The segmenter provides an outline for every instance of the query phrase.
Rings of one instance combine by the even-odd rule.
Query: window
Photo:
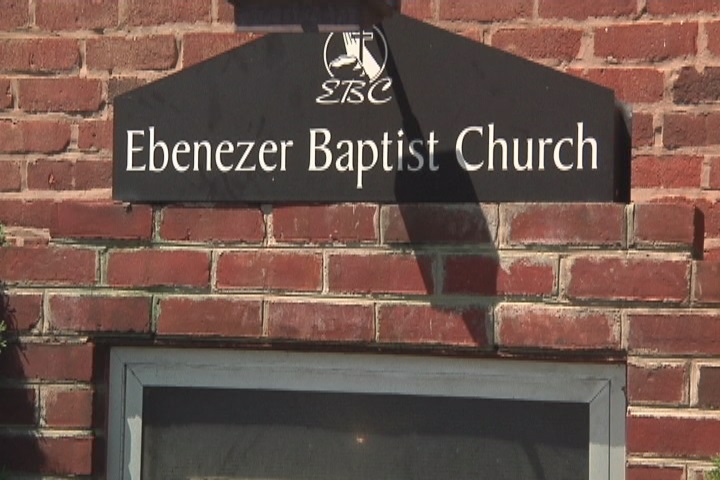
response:
[[[111,353],[109,478],[134,479],[372,479],[559,479],[617,480],[625,476],[625,370],[623,365],[597,365],[359,354],[118,348]]]

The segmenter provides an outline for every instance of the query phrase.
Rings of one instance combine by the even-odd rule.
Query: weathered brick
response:
[[[714,366],[700,366],[699,371],[698,396],[698,400],[697,407],[705,409],[720,409],[720,367]]]
[[[99,110],[103,102],[102,95],[102,84],[100,80],[80,78],[27,78],[18,80],[19,90],[19,107],[28,112],[67,112],[71,113],[94,112]]]
[[[235,14],[235,9],[234,5],[227,0],[218,0],[217,19],[218,23],[227,23],[234,24]]]
[[[471,2],[460,0],[444,0],[440,5],[440,18],[444,20],[489,21],[495,21],[508,20],[520,18],[526,18],[532,16],[532,0],[507,0],[499,3],[493,0],[475,0]]]
[[[65,71],[79,68],[80,60],[79,42],[75,39],[63,38],[8,38],[0,40],[0,70],[35,73],[40,72],[44,73],[58,71]]]
[[[623,245],[625,236],[624,206],[612,204],[505,204],[500,207],[505,229],[500,231],[502,244],[513,245],[548,245],[619,246]]]
[[[632,139],[633,147],[637,147],[650,146],[654,145],[654,139],[655,133],[652,114],[642,113],[636,113],[633,115],[632,130]]]
[[[371,305],[363,305],[316,303],[284,302],[271,302],[268,307],[268,334],[270,338],[277,339],[305,340],[335,342],[369,342],[373,340],[375,335],[373,319],[373,309]]]
[[[493,348],[493,341],[490,334],[491,327],[486,308],[478,307],[448,307],[424,305],[381,305],[378,311],[378,341],[385,343],[392,343],[434,345],[448,345],[465,347],[488,348]]]
[[[41,228],[47,227],[52,221],[54,206],[54,202],[49,200],[34,200],[30,201],[10,199],[2,199],[0,202],[0,223],[6,226],[11,226]]]
[[[631,465],[630,465],[627,470],[626,480],[685,480],[684,468],[680,467],[668,466]]]
[[[627,379],[628,399],[631,404],[644,405],[687,405],[688,401],[689,369],[688,364],[656,364],[628,365]]]
[[[10,80],[6,78],[0,78],[0,110],[5,109],[9,109],[13,107],[13,99],[12,86]]]
[[[18,284],[87,285],[93,284],[96,277],[96,252],[92,250],[72,248],[46,247],[6,247],[0,249],[0,279],[6,282]]]
[[[663,145],[668,148],[672,149],[681,147],[715,145],[720,144],[720,113],[697,114],[681,113],[669,113],[664,115],[663,138]]]
[[[569,264],[566,293],[569,298],[584,299],[671,302],[683,302],[689,300],[689,261],[634,257],[585,256],[572,259]]]
[[[670,457],[698,458],[703,457],[707,458],[717,454],[717,440],[720,436],[720,419],[712,418],[656,417],[630,415],[627,420],[627,446],[628,454],[633,455],[637,454]]]
[[[126,332],[147,333],[150,329],[150,319],[151,301],[150,297],[134,296],[111,296],[89,295],[76,296],[64,295],[51,295],[49,301],[49,309],[50,313],[49,324],[53,331],[76,332]]]
[[[720,21],[713,22],[707,22],[705,25],[706,32],[708,40],[707,48],[712,54],[716,55],[720,55]]]
[[[111,77],[108,82],[108,102],[112,103],[116,97],[129,91],[147,84],[149,80],[145,78],[140,78],[131,76],[129,77]]]
[[[159,1],[137,0],[127,0],[127,6],[126,21],[129,26],[141,26],[160,25],[170,23],[191,23],[202,22],[209,23],[211,19],[211,0],[173,0]]]
[[[701,184],[703,164],[703,156],[681,155],[666,155],[664,156],[638,156],[632,159],[632,187],[637,188],[699,188]]]
[[[502,304],[496,308],[496,344],[502,348],[539,348],[570,351],[585,350],[619,350],[621,347],[619,314],[614,311],[558,307],[543,307],[536,305]]]
[[[56,210],[50,230],[51,235],[56,238],[105,238],[133,240],[149,240],[151,235],[153,217],[151,208],[143,205],[129,206],[115,203],[69,202],[58,202],[55,207]]]
[[[184,68],[188,67],[259,38],[258,34],[248,33],[199,33],[188,33],[183,36],[183,45],[182,64]]]
[[[552,27],[545,27],[541,28],[522,28],[502,29],[493,34],[492,41],[493,46],[524,57],[543,59],[555,59],[563,61],[569,61],[577,57],[580,51],[582,32],[576,29]]]
[[[271,289],[276,290],[319,291],[322,286],[322,258],[319,254],[271,251],[245,251],[243,252],[231,252],[222,254],[218,260],[217,275],[217,288]]]
[[[706,261],[696,262],[696,271],[695,288],[693,297],[696,301],[704,303],[720,303],[720,261],[716,261],[704,260]]]
[[[592,17],[618,17],[634,15],[637,11],[637,2],[634,0],[598,0],[588,1],[566,0],[539,0],[539,16],[546,18],[569,18],[577,20],[583,20]]]
[[[663,244],[693,248],[699,239],[695,237],[703,234],[698,231],[697,217],[699,212],[693,206],[678,204],[661,204],[639,204],[635,205],[634,229],[634,242],[641,245],[648,245]]]
[[[213,298],[193,298],[172,297],[161,300],[157,330],[157,334],[168,335],[218,336],[225,337],[260,337],[262,333],[262,301],[256,300]]]
[[[618,60],[640,60],[650,62],[657,62],[696,54],[696,48],[698,32],[698,24],[693,22],[683,22],[681,23],[638,23],[605,27],[595,29],[594,41],[595,55],[599,57],[606,57]]]
[[[426,256],[416,256],[404,254],[387,254],[369,255],[339,254],[330,256],[328,270],[330,292],[341,292],[361,294],[376,293],[419,294],[433,294],[434,284],[431,268],[431,259]]]
[[[0,387],[0,425],[9,426],[33,426],[37,424],[36,391],[31,388],[10,388]]]
[[[500,260],[495,256],[472,255],[449,256],[445,260],[445,279],[443,292],[447,294],[468,294],[488,296],[502,295],[533,296],[551,295],[556,292],[557,264],[557,259],[549,257],[505,257]]]
[[[176,65],[178,58],[178,51],[174,35],[152,35],[148,36],[118,37],[104,37],[87,40],[86,60],[88,68],[114,71],[121,70],[166,70],[171,69]]]
[[[693,104],[717,102],[720,101],[720,67],[706,67],[702,72],[698,72],[694,67],[683,67],[678,77],[673,86],[673,96],[675,103],[682,104]]]
[[[7,31],[25,27],[30,23],[30,18],[28,4],[28,0],[0,0],[0,9],[3,13],[0,17],[0,30]]]
[[[78,129],[78,147],[82,150],[89,150],[93,151],[104,150],[112,150],[113,142],[113,122],[110,120],[88,120],[80,122]]]
[[[388,244],[402,243],[475,244],[488,243],[492,244],[495,239],[498,221],[497,207],[489,205],[391,205],[383,207],[381,213],[381,235],[384,242]]]
[[[47,436],[43,437],[29,436],[0,436],[0,463],[10,472],[40,473],[50,475],[91,475],[92,469],[94,439],[90,437],[63,437]]]
[[[432,0],[412,0],[412,1],[401,2],[401,10],[404,15],[422,20],[429,20],[432,16]]]
[[[55,0],[36,0],[35,5],[35,22],[39,28],[53,31],[70,30],[101,30],[118,26],[118,0],[65,0],[61,1]]]
[[[110,252],[107,265],[107,276],[109,284],[113,286],[141,287],[180,286],[203,288],[209,287],[210,273],[210,260],[208,252],[179,250],[140,249],[140,250],[114,251]]]
[[[324,243],[341,242],[348,243],[373,242],[377,240],[375,221],[378,209],[376,206],[359,204],[341,204],[339,205],[290,206],[276,207],[273,211],[273,231],[275,239],[280,242],[301,242]]]
[[[709,185],[708,183],[709,189],[720,189],[720,157],[715,157],[710,159]]]
[[[44,120],[20,121],[0,120],[0,153],[28,153],[32,152],[47,153],[56,153],[64,151],[70,143],[71,133],[70,125],[64,121]]]
[[[3,360],[0,364],[0,375],[9,379],[20,380],[79,381],[89,382],[93,378],[93,357],[94,347],[90,344],[26,344],[22,345],[12,344],[3,353]]]
[[[629,314],[628,323],[628,347],[631,352],[644,354],[685,355],[720,355],[720,345],[717,341],[720,335],[720,316],[711,314],[678,313],[674,314],[651,313],[641,314]]]
[[[0,298],[0,320],[4,320],[10,331],[25,332],[35,329],[42,319],[42,304],[43,298],[42,294],[30,293],[4,293]]]
[[[162,221],[160,227],[160,235],[163,239],[175,241],[208,242],[233,242],[256,243],[260,242],[264,239],[265,230],[262,213],[259,208],[244,208],[240,207],[232,208],[217,207],[211,208],[194,208],[168,207],[163,210]]]
[[[569,73],[614,90],[619,100],[631,103],[654,103],[662,100],[664,92],[664,74],[657,69],[637,67],[638,68],[602,68],[579,70],[570,70]]]
[[[27,168],[27,181],[28,189],[33,190],[52,190],[61,191],[73,189],[74,179],[75,162],[71,160],[58,160],[42,158],[28,162]]]
[[[647,12],[652,15],[665,16],[675,14],[687,14],[703,12],[713,13],[720,12],[720,4],[715,0],[647,0]]]
[[[89,428],[92,426],[93,412],[93,391],[88,389],[67,389],[51,388],[44,391],[43,402],[44,421],[47,426],[53,428]]]
[[[21,165],[19,161],[0,161],[0,192],[16,192],[21,190]]]

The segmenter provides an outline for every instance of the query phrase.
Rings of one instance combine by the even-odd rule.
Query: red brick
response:
[[[431,0],[412,0],[412,1],[401,2],[401,10],[404,15],[422,20],[428,20],[433,16],[432,11],[432,4]]]
[[[687,14],[703,12],[713,13],[720,12],[720,4],[715,0],[647,0],[647,13],[660,16],[676,14]]]
[[[27,168],[27,179],[28,189],[33,190],[52,190],[61,191],[73,189],[74,179],[75,162],[71,160],[56,160],[43,158],[34,160],[29,162]]]
[[[18,80],[19,88],[19,107],[28,112],[67,112],[71,113],[94,112],[99,110],[103,102],[101,81],[96,79],[66,78],[30,78]]]
[[[227,0],[219,0],[218,2],[217,21],[220,23],[227,23],[234,24],[235,13],[235,9],[234,5]]]
[[[32,330],[37,327],[42,318],[42,304],[43,298],[42,294],[27,293],[29,294],[11,293],[10,294],[4,293],[5,298],[0,297],[0,308],[4,309],[0,314],[6,313],[4,319],[10,331],[24,332]]]
[[[506,204],[501,206],[501,213],[505,227],[503,242],[509,245],[549,245],[622,246],[625,241],[625,225],[624,206],[612,204],[542,204]]]
[[[585,350],[617,350],[621,349],[620,328],[620,320],[617,312],[586,309],[513,304],[501,304],[496,311],[496,334],[497,344],[502,348],[539,348],[570,351]]]
[[[16,192],[21,190],[21,174],[20,170],[21,164],[17,161],[0,161],[0,192]]]
[[[92,425],[93,407],[93,391],[86,389],[77,389],[73,390],[52,388],[45,390],[44,399],[44,419],[47,426],[53,428],[90,428]]]
[[[112,103],[117,96],[145,85],[150,82],[147,78],[129,77],[111,77],[108,82],[108,102]]]
[[[112,296],[86,295],[82,296],[52,295],[49,301],[50,316],[49,320],[50,326],[54,331],[77,332],[136,332],[145,333],[150,332],[151,299],[147,297],[133,296]]]
[[[276,207],[273,211],[273,231],[275,239],[280,242],[296,242],[329,243],[336,242],[353,243],[377,241],[375,222],[378,210],[376,206],[357,204],[344,204],[338,205],[294,206]]]
[[[709,185],[708,185],[710,189],[720,189],[720,157],[710,158],[710,168]]]
[[[519,18],[526,18],[532,16],[533,0],[506,0],[502,2],[498,2],[495,0],[475,0],[470,2],[463,0],[444,0],[440,5],[440,19],[445,20],[490,21],[512,20]]]
[[[577,20],[583,20],[592,17],[614,17],[631,16],[637,12],[637,2],[634,0],[539,0],[539,13],[541,17],[548,18],[569,18]]]
[[[157,334],[168,335],[218,336],[225,337],[260,337],[262,333],[262,302],[258,300],[241,300],[218,298],[176,298],[172,297],[163,299],[160,304],[160,311],[157,329]]]
[[[654,103],[662,100],[664,92],[664,76],[661,71],[649,68],[598,68],[600,69],[570,70],[569,73],[614,90],[619,100],[631,103]]]
[[[128,25],[133,26],[139,26],[160,25],[168,23],[189,23],[204,22],[209,23],[211,19],[211,0],[166,0],[162,1],[136,0],[127,0],[127,15],[126,20]]]
[[[178,52],[175,37],[171,35],[152,35],[148,36],[118,37],[104,37],[87,40],[86,60],[88,68],[114,71],[121,70],[166,70],[171,69],[176,65],[178,58]]]
[[[20,284],[85,285],[90,285],[94,283],[96,276],[96,252],[91,250],[71,248],[45,247],[30,248],[16,247],[8,247],[0,249],[0,279],[6,282]]]
[[[465,205],[390,205],[383,207],[381,214],[381,221],[382,239],[386,244],[403,243],[473,244],[484,243],[493,243],[498,221],[497,207],[489,206]]]
[[[64,151],[70,143],[71,131],[69,124],[61,121],[38,120],[30,121],[20,121],[0,120],[0,153],[28,153],[32,152],[49,153],[55,153]]]
[[[655,133],[653,123],[653,118],[652,114],[640,113],[636,113],[633,115],[632,136],[633,147],[653,146]]]
[[[72,70],[80,67],[80,57],[79,44],[77,40],[64,38],[7,38],[0,40],[0,69],[8,71],[25,72],[47,72]]]
[[[12,108],[13,104],[13,100],[12,87],[9,79],[4,79],[0,78],[0,109],[7,109]]]
[[[714,261],[707,260],[700,262],[696,262],[696,275],[695,288],[693,297],[696,301],[704,303],[720,303],[720,261]]]
[[[681,246],[691,248],[696,245],[696,235],[702,235],[697,230],[696,220],[698,211],[690,205],[672,204],[661,204],[639,204],[635,205],[634,229],[634,236],[635,242],[644,245],[660,244]]]
[[[569,282],[565,289],[568,297],[576,299],[604,299],[636,301],[678,302],[687,301],[689,292],[689,262],[681,260],[668,260],[637,257],[633,258],[598,256],[576,257],[571,261],[569,267]]]
[[[3,351],[2,356],[3,360],[0,364],[0,375],[9,379],[18,380],[76,381],[88,382],[93,378],[93,345],[89,344],[27,344],[20,346],[13,344]]]
[[[706,67],[702,72],[698,72],[694,67],[683,67],[678,77],[673,86],[673,96],[675,103],[682,104],[689,104],[710,103],[720,101],[720,68],[716,67]]]
[[[349,254],[345,255],[330,255],[328,271],[329,281],[329,288],[331,292],[343,292],[360,294],[379,293],[414,294],[432,294],[434,290],[430,257],[399,254],[356,255]]]
[[[84,160],[75,160],[73,172],[73,190],[110,189],[112,185],[112,162],[110,159]]]
[[[50,230],[51,236],[55,238],[92,238],[136,240],[149,240],[151,235],[153,216],[151,207],[142,205],[130,206],[114,203],[93,203],[69,202],[58,202],[55,207],[56,211]]]
[[[720,344],[717,340],[720,336],[720,316],[698,314],[679,313],[675,314],[633,314],[629,315],[628,348],[634,352],[652,354],[661,353],[665,355],[720,355]]]
[[[160,235],[163,239],[175,241],[208,242],[236,242],[257,243],[263,240],[265,232],[262,212],[257,208],[223,208],[219,207],[209,208],[196,208],[168,207],[163,210],[162,221],[160,227]]]
[[[108,283],[113,286],[138,287],[157,287],[162,286],[169,287],[173,286],[178,287],[182,286],[204,288],[209,287],[210,273],[210,258],[208,253],[199,251],[142,249],[130,251],[112,251],[109,256],[107,264],[107,273]]]
[[[688,405],[688,392],[689,372],[686,364],[652,364],[650,365],[629,365],[627,374],[628,390],[628,399],[631,404],[677,405]]]
[[[684,469],[680,467],[652,466],[640,465],[630,465],[627,470],[626,480],[685,480]]]
[[[632,187],[637,188],[699,188],[701,184],[702,172],[704,159],[700,156],[679,155],[671,156],[639,156],[634,158],[632,162]]]
[[[35,6],[35,21],[38,27],[51,31],[70,30],[100,30],[114,27],[118,25],[118,8],[119,2],[115,0],[65,0],[61,1],[55,0],[37,0]]]
[[[716,455],[720,436],[720,419],[714,418],[650,417],[630,415],[627,420],[627,427],[628,437],[627,444],[628,454],[632,455],[637,454],[669,457],[706,458]]]
[[[365,306],[344,304],[340,305],[320,303],[270,302],[268,309],[268,334],[271,338],[310,341],[343,342],[371,342],[374,338],[373,307],[369,305]]]
[[[684,22],[667,24],[661,23],[652,23],[621,25],[595,29],[595,55],[599,57],[606,57],[618,60],[639,60],[651,62],[657,62],[696,54],[698,27],[697,23]]]
[[[696,115],[683,113],[672,113],[664,115],[663,140],[664,147],[672,149],[680,147],[697,146],[716,145],[720,144],[720,113],[700,114]]]
[[[248,33],[188,33],[183,36],[183,60],[182,64],[184,68],[188,67],[215,56],[250,42],[258,38],[258,34]]]
[[[53,475],[88,475],[92,473],[93,438],[87,437],[46,437],[24,436],[2,436],[0,440],[0,462],[8,471],[15,472],[38,473]]]
[[[89,150],[93,151],[104,150],[112,150],[113,142],[113,122],[109,120],[88,120],[80,122],[78,136],[78,148],[82,150]]]
[[[28,0],[0,0],[0,9],[3,13],[0,17],[0,30],[7,31],[27,26],[29,24],[30,20],[28,4]]]
[[[492,42],[493,46],[524,57],[543,59],[555,59],[565,61],[570,61],[578,56],[580,50],[582,31],[574,29],[551,27],[542,27],[544,28],[501,29],[492,36]]]
[[[714,366],[701,366],[699,370],[700,377],[698,385],[698,407],[706,409],[720,409],[720,367]]]
[[[495,257],[490,256],[460,255],[447,257],[445,264],[445,279],[443,292],[447,294],[470,294],[487,296],[504,295],[531,296],[548,295],[556,293],[557,259],[538,257],[512,257],[504,258],[500,261]]]
[[[720,55],[720,21],[713,22],[706,22],[705,27],[708,39],[707,48],[710,52],[717,56]]]
[[[268,251],[252,251],[225,253],[219,257],[217,271],[217,287],[222,288],[238,288],[262,290],[269,289],[276,290],[319,291],[322,287],[322,258],[320,254]]]
[[[10,388],[0,387],[0,425],[9,426],[32,426],[37,424],[36,403],[36,393],[34,389],[28,388]]]
[[[385,343],[398,343],[434,345],[447,345],[467,347],[492,348],[493,344],[489,334],[491,328],[486,309],[477,307],[440,307],[425,305],[384,305],[379,308],[378,317],[379,330],[378,335],[378,341]]]
[[[38,228],[45,228],[51,224],[54,210],[54,202],[47,200],[34,200],[30,201],[9,199],[2,199],[0,202],[0,223],[6,226],[12,226]]]

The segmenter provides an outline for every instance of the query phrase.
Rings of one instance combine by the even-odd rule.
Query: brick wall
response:
[[[251,34],[233,34],[232,9],[222,0],[0,0],[0,219],[9,242],[0,251],[1,313],[14,327],[10,348],[0,355],[0,463],[11,472],[39,473],[55,478],[76,475],[103,478],[107,358],[111,345],[143,344],[405,351],[440,354],[452,351],[483,356],[626,362],[628,366],[628,479],[700,480],[711,456],[720,453],[720,25],[720,4],[715,0],[404,0],[405,13],[564,71],[610,86],[635,110],[632,205],[451,205],[209,206],[202,207],[123,205],[110,202],[112,101],[119,94],[253,39]]]

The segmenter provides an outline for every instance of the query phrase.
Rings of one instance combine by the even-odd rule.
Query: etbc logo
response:
[[[324,62],[328,75],[332,78],[322,83],[322,89],[324,93],[316,98],[316,103],[324,105],[349,104],[360,104],[367,103],[379,105],[389,102],[391,98],[392,79],[384,75],[388,57],[388,51],[386,39],[379,28],[375,27],[371,30],[366,30],[359,32],[332,33],[328,36],[324,48]]]

